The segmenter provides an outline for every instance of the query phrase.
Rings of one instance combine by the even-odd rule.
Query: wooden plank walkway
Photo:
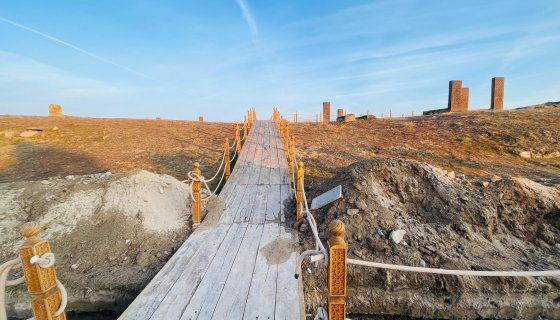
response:
[[[289,181],[287,164],[284,157],[283,144],[273,121],[255,121],[230,177],[218,198],[219,207],[211,210],[200,225],[122,315],[119,319],[295,319],[303,319],[303,296],[300,282],[294,279],[298,245],[297,233],[285,223],[284,202],[289,196]]]

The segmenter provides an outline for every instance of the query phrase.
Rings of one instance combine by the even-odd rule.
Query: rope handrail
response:
[[[295,166],[295,170],[292,170],[293,178],[293,189],[295,193],[297,185],[301,183],[301,187],[303,196],[303,203],[305,204],[300,207],[305,214],[305,216],[311,228],[315,243],[315,251],[319,252],[323,257],[325,265],[328,265],[329,255],[328,257],[328,252],[324,246],[318,234],[318,228],[315,220],[308,206],[304,185],[303,181],[295,178],[295,173],[299,168],[295,151],[294,154],[294,160],[291,166]],[[290,142],[290,135],[288,134],[286,138]]]
[[[416,267],[400,265],[381,263],[347,258],[347,263],[352,264],[383,269],[422,273],[439,274],[463,276],[499,277],[538,277],[545,276],[549,277],[560,276],[560,270],[532,271],[495,271],[473,270],[462,270],[442,269],[434,268]]]
[[[7,279],[10,273],[13,269],[22,267],[21,259],[19,257],[8,261],[1,265],[0,266],[0,320],[6,320],[8,319],[6,311],[5,296],[6,287],[19,285],[25,282],[25,277],[23,276],[19,278],[11,280]],[[49,268],[53,266],[55,262],[54,254],[52,252],[48,252],[40,256],[34,256],[30,258],[30,263],[39,265],[40,268]],[[68,299],[67,292],[63,284],[57,279],[56,282],[56,286],[60,293],[61,303],[58,309],[53,313],[53,317],[56,317],[63,313],[67,305]],[[28,319],[29,320],[35,319],[33,317]]]

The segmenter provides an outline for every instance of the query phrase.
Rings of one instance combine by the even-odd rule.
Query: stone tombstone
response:
[[[337,118],[345,116],[344,115],[344,109],[337,109]]]
[[[323,102],[323,122],[328,123],[330,122],[330,102]]]
[[[49,107],[49,116],[59,117],[64,115],[63,114],[61,106],[56,104],[50,104]]]
[[[352,122],[356,121],[356,118],[354,114],[346,114],[344,117],[344,122]]]
[[[199,116],[198,118],[198,122],[204,122],[204,120],[203,116]]]
[[[454,112],[461,111],[461,99],[462,91],[461,93],[462,81],[460,80],[453,80],[449,82],[449,88],[448,107],[448,111]]]
[[[491,109],[494,110],[503,110],[504,87],[505,78],[503,77],[494,77],[493,79],[492,77],[491,99]]]
[[[461,112],[465,112],[468,111],[469,93],[469,88],[461,88],[460,107],[461,105],[460,110]]]

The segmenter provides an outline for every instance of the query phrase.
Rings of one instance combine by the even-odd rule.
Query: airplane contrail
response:
[[[67,47],[75,50],[95,59],[114,66],[121,69],[129,72],[138,76],[148,79],[158,81],[142,73],[120,64],[114,62],[105,58],[99,56],[86,50],[81,48],[62,40],[39,31],[26,26],[20,24],[6,18],[0,17],[0,21],[4,22],[22,29],[43,37],[63,45]]]

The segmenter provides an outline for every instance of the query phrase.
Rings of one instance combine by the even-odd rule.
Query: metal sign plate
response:
[[[332,189],[313,199],[311,205],[311,210],[313,210],[318,209],[332,202],[341,198],[342,198],[342,187],[343,186],[339,185],[338,186]]]

